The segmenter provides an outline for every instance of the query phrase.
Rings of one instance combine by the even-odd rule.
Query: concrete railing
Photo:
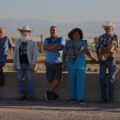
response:
[[[18,88],[17,76],[17,72],[5,72],[5,82],[6,80],[4,87],[1,87],[0,90],[0,99],[16,99],[20,97],[20,94]],[[85,84],[85,100],[88,101],[92,101],[92,102],[96,101],[100,99],[100,92],[99,77],[99,73],[86,73]],[[34,73],[34,78],[35,94],[35,98],[40,99],[45,99],[44,95],[45,91],[49,88],[49,85],[46,79],[46,77],[45,73],[41,73],[41,72],[39,73]],[[69,80],[68,73],[64,73],[63,76],[63,82],[59,85],[57,89],[57,93],[58,93],[61,100],[66,100],[70,99],[70,91]],[[114,90],[115,95],[114,99],[116,102],[120,102],[120,75],[118,72],[116,75],[115,92]]]
[[[18,88],[18,83],[17,72],[5,72],[5,83],[4,87],[1,87],[0,90],[0,99],[16,99],[20,97],[20,94]],[[92,102],[99,100],[101,95],[100,94],[99,74],[100,73],[86,73],[85,84],[85,100],[88,101],[94,101]],[[39,72],[41,73],[36,73],[35,71],[34,76],[34,80],[35,94],[35,98],[40,99],[45,99],[44,95],[46,90],[50,87],[49,86],[47,79],[46,81],[46,77],[45,73]],[[57,89],[57,93],[59,94],[59,98],[62,100],[66,100],[70,99],[70,91],[69,78],[68,73],[64,73],[63,76],[63,82],[59,85]],[[115,90],[114,93],[115,94],[114,99],[116,102],[120,102],[120,73],[117,73],[116,76]],[[87,64],[99,64],[99,62],[96,62],[91,60],[87,60]],[[46,61],[44,60],[38,59],[37,62],[38,64],[42,64]],[[9,59],[8,58],[7,63],[13,63],[13,59]],[[120,64],[120,60],[116,60],[116,64]]]

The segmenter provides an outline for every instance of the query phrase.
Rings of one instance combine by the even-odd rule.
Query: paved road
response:
[[[103,105],[92,103],[88,103],[84,105],[75,104],[71,104],[67,102],[63,101],[52,102],[50,103],[42,101],[30,102],[26,101],[22,102],[14,100],[0,100],[0,120],[120,120],[120,104],[115,103],[115,104],[110,105],[106,104],[101,104]]]

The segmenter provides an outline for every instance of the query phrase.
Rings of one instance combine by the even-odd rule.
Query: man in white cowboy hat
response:
[[[24,100],[28,99],[29,101],[33,101],[34,99],[34,87],[33,74],[34,68],[36,64],[37,59],[37,55],[38,49],[37,51],[37,46],[36,42],[35,42],[31,39],[30,35],[33,31],[28,27],[30,26],[25,26],[21,29],[18,29],[18,30],[20,33],[21,34],[21,38],[20,38],[16,41],[16,45],[14,51],[14,67],[16,71],[17,69],[18,73],[18,82],[19,88],[21,95],[21,96],[20,100]],[[27,81],[28,88],[27,92],[28,90],[28,96],[25,90],[24,83],[24,77],[26,73]]]
[[[115,27],[115,25],[110,22],[106,22],[102,27],[104,28],[105,32],[106,33],[100,36],[96,45],[96,52],[98,57],[100,61],[100,80],[101,94],[101,98],[100,103],[104,103],[106,102],[111,103],[113,102],[114,92],[115,75],[116,68],[115,59],[115,58],[112,52],[108,49],[107,48],[111,43],[112,41],[116,41],[117,46],[115,50],[116,51],[117,51],[118,43],[118,39],[117,35],[113,33],[113,31]],[[108,89],[109,94],[107,98],[107,93],[106,78],[106,69],[108,69],[108,73],[109,85],[108,84],[109,91]],[[109,53],[109,56],[107,56],[107,59],[103,61],[101,58],[101,54],[107,54],[105,53]],[[107,99],[108,97],[108,101]]]

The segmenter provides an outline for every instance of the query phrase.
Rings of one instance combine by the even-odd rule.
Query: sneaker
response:
[[[46,94],[45,95],[46,101],[48,101],[52,100],[52,96],[53,96],[52,92],[48,91],[44,93]]]
[[[29,96],[27,100],[33,102],[35,101],[35,98],[33,96]]]
[[[105,98],[101,98],[101,100],[97,102],[100,104],[103,104],[107,102],[107,99]]]
[[[59,94],[53,93],[53,100],[57,100],[59,96],[57,95]]]
[[[113,103],[113,99],[109,99],[107,102],[108,104],[112,104]]]
[[[19,100],[22,101],[27,100],[27,97],[25,96],[21,96]]]
[[[75,103],[76,101],[76,99],[72,99],[68,101],[71,103]]]
[[[83,105],[85,104],[84,100],[79,100],[79,102],[82,106]]]

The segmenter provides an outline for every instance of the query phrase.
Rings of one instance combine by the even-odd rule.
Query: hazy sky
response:
[[[93,20],[96,21],[105,21],[109,20],[114,22],[116,21],[120,21],[120,0],[0,0],[0,19],[24,19],[26,18],[39,19],[56,22],[73,23],[79,23]]]

